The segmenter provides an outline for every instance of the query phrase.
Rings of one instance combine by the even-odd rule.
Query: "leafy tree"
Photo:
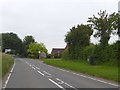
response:
[[[0,32],[0,53],[2,50],[2,34]]]
[[[118,58],[118,63],[120,63],[120,39],[117,41],[118,48],[118,52],[117,55],[118,53],[118,57],[117,60]],[[118,14],[119,15],[118,18],[118,33],[117,31],[119,38],[120,38],[120,10]],[[120,65],[119,64],[119,66],[120,66]]]
[[[111,34],[116,35],[114,34],[119,34],[119,31],[117,31],[118,27],[118,22],[119,24],[118,18],[119,20],[119,14],[114,12],[115,13],[109,14],[105,12],[107,11],[100,11],[99,13],[98,11],[98,16],[97,18],[94,14],[92,18],[91,16],[88,21],[89,22],[91,23],[92,28],[96,30],[97,31],[94,35],[94,37],[99,38],[100,38],[100,45],[96,46],[95,50],[94,51],[94,57],[96,58],[94,58],[97,64],[98,62],[98,64],[103,63],[109,61],[112,59],[112,60],[116,60],[116,49],[112,47],[110,46],[112,45],[108,45],[108,42],[111,36]]]
[[[83,47],[87,46],[88,44],[89,46],[90,40],[90,36],[92,35],[93,31],[94,30],[90,29],[92,28],[87,25],[80,24],[82,25],[78,25],[77,27],[72,27],[72,29],[70,29],[70,30],[65,37],[65,42],[67,43],[68,47],[68,49],[70,57],[74,59],[74,58],[79,59],[77,58],[82,58],[83,57],[82,54]]]
[[[35,42],[34,38],[32,37],[34,36],[25,36],[24,40],[23,38],[23,43],[24,45],[28,45],[32,42]]]
[[[74,45],[79,44],[80,46],[84,46],[89,45],[90,39],[91,34],[92,36],[93,30],[87,25],[86,25],[80,24],[82,25],[78,25],[77,28],[73,27],[72,26],[72,30],[71,28],[70,30],[65,37],[65,42],[69,45]]]
[[[38,58],[39,54],[39,51],[44,52],[47,54],[47,50],[44,44],[42,43],[32,42],[34,43],[30,43],[27,50],[28,54],[28,56],[34,58]]]
[[[23,54],[24,56],[28,56],[27,50],[30,43],[31,43],[35,42],[35,38],[34,40],[33,36],[25,36],[25,38],[23,40],[23,45],[24,49]]]
[[[8,48],[12,49],[12,51],[15,55],[17,53],[21,54],[22,52],[22,43],[21,39],[17,36],[17,34],[10,32],[12,33],[2,33],[2,48],[3,52],[6,48]]]
[[[100,36],[100,43],[103,47],[104,46],[108,45],[108,42],[110,38],[111,33],[112,34],[117,34],[116,31],[117,27],[118,29],[118,23],[117,25],[118,21],[118,14],[117,13],[113,13],[109,15],[110,14],[106,13],[106,11],[100,11],[99,13],[98,11],[98,16],[97,18],[94,14],[93,17],[87,18],[89,19],[88,22],[90,22],[92,26],[93,30],[94,29],[98,31],[94,34],[94,37],[99,38]]]

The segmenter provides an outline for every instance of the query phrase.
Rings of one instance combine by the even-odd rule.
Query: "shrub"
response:
[[[62,59],[68,60],[69,59],[70,59],[68,48],[66,48],[62,54]]]

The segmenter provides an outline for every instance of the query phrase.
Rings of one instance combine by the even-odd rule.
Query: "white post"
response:
[[[40,54],[41,52],[39,50],[38,54],[39,52],[39,60],[40,58]]]

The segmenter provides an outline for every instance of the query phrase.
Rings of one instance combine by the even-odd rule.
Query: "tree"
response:
[[[35,42],[35,38],[34,40],[33,36],[25,36],[25,38],[23,40],[23,45],[24,49],[23,54],[24,56],[28,56],[27,50],[30,43],[31,43]]]
[[[87,25],[80,24],[82,25],[78,25],[77,27],[72,27],[72,29],[70,29],[70,30],[65,37],[65,42],[67,43],[68,47],[69,51],[68,49],[71,58],[76,58],[77,59],[81,57],[82,59],[82,55],[79,55],[83,53],[82,52],[83,47],[87,46],[88,44],[89,46],[90,40],[90,36],[92,35],[93,31],[94,30],[90,29],[92,28]]]
[[[74,45],[79,44],[80,46],[84,46],[89,45],[90,39],[91,34],[92,36],[93,30],[87,25],[86,25],[80,24],[82,25],[78,25],[77,28],[73,27],[72,28],[71,30],[70,28],[70,33],[69,31],[65,37],[65,42],[70,45]]]
[[[2,34],[0,32],[0,53],[2,50]]]
[[[28,45],[32,42],[35,42],[34,38],[32,37],[34,36],[25,36],[24,40],[23,38],[23,43],[24,45]]]
[[[112,34],[117,34],[116,30],[118,27],[118,23],[117,25],[118,21],[118,14],[117,13],[113,13],[109,15],[110,14],[106,13],[106,11],[100,11],[99,13],[98,11],[98,16],[100,17],[96,17],[94,14],[93,17],[87,18],[89,19],[88,22],[90,22],[93,29],[97,30],[97,31],[94,35],[94,37],[99,38],[100,38],[100,42],[101,46],[105,46],[108,45],[108,42],[110,38],[111,33]]]
[[[120,12],[119,10],[118,17],[118,32],[117,33],[120,39]],[[118,56],[117,60],[118,58],[118,63],[120,63],[120,46],[119,48],[120,44],[120,40],[117,41],[118,49]],[[119,3],[120,3],[120,2],[119,1]]]
[[[28,54],[28,56],[34,58],[38,58],[39,54],[39,51],[44,52],[47,54],[47,50],[44,44],[42,43],[32,42],[34,43],[30,43],[27,50]]]
[[[10,32],[12,33],[2,33],[2,51],[3,51],[7,48],[8,48],[12,49],[12,53],[17,54],[17,53],[20,54],[22,53],[22,43],[21,39],[17,36],[17,34]]]

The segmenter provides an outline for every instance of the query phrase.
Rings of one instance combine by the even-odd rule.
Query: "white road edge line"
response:
[[[6,87],[11,76],[11,72],[12,73],[15,66],[15,61],[13,65],[13,66],[8,76],[6,81],[5,82],[3,89],[6,88]]]
[[[44,76],[44,74],[39,71],[37,71],[38,73]]]
[[[50,81],[56,85],[60,88],[64,90],[67,90],[65,89],[57,83],[55,82],[51,79],[48,80]]]
[[[60,70],[66,72],[71,72],[60,68],[57,68]]]
[[[77,74],[73,73],[76,75],[86,78],[97,81],[103,83],[107,84],[118,87],[118,85],[111,83],[101,80],[97,79],[87,76]]]
[[[97,81],[99,82],[108,84],[114,86],[118,87],[119,85],[112,83],[107,82],[102,80],[96,79],[88,76],[82,75],[69,71],[63,69],[57,68],[58,69],[65,72],[69,72],[75,75],[76,75],[86,78]]]

